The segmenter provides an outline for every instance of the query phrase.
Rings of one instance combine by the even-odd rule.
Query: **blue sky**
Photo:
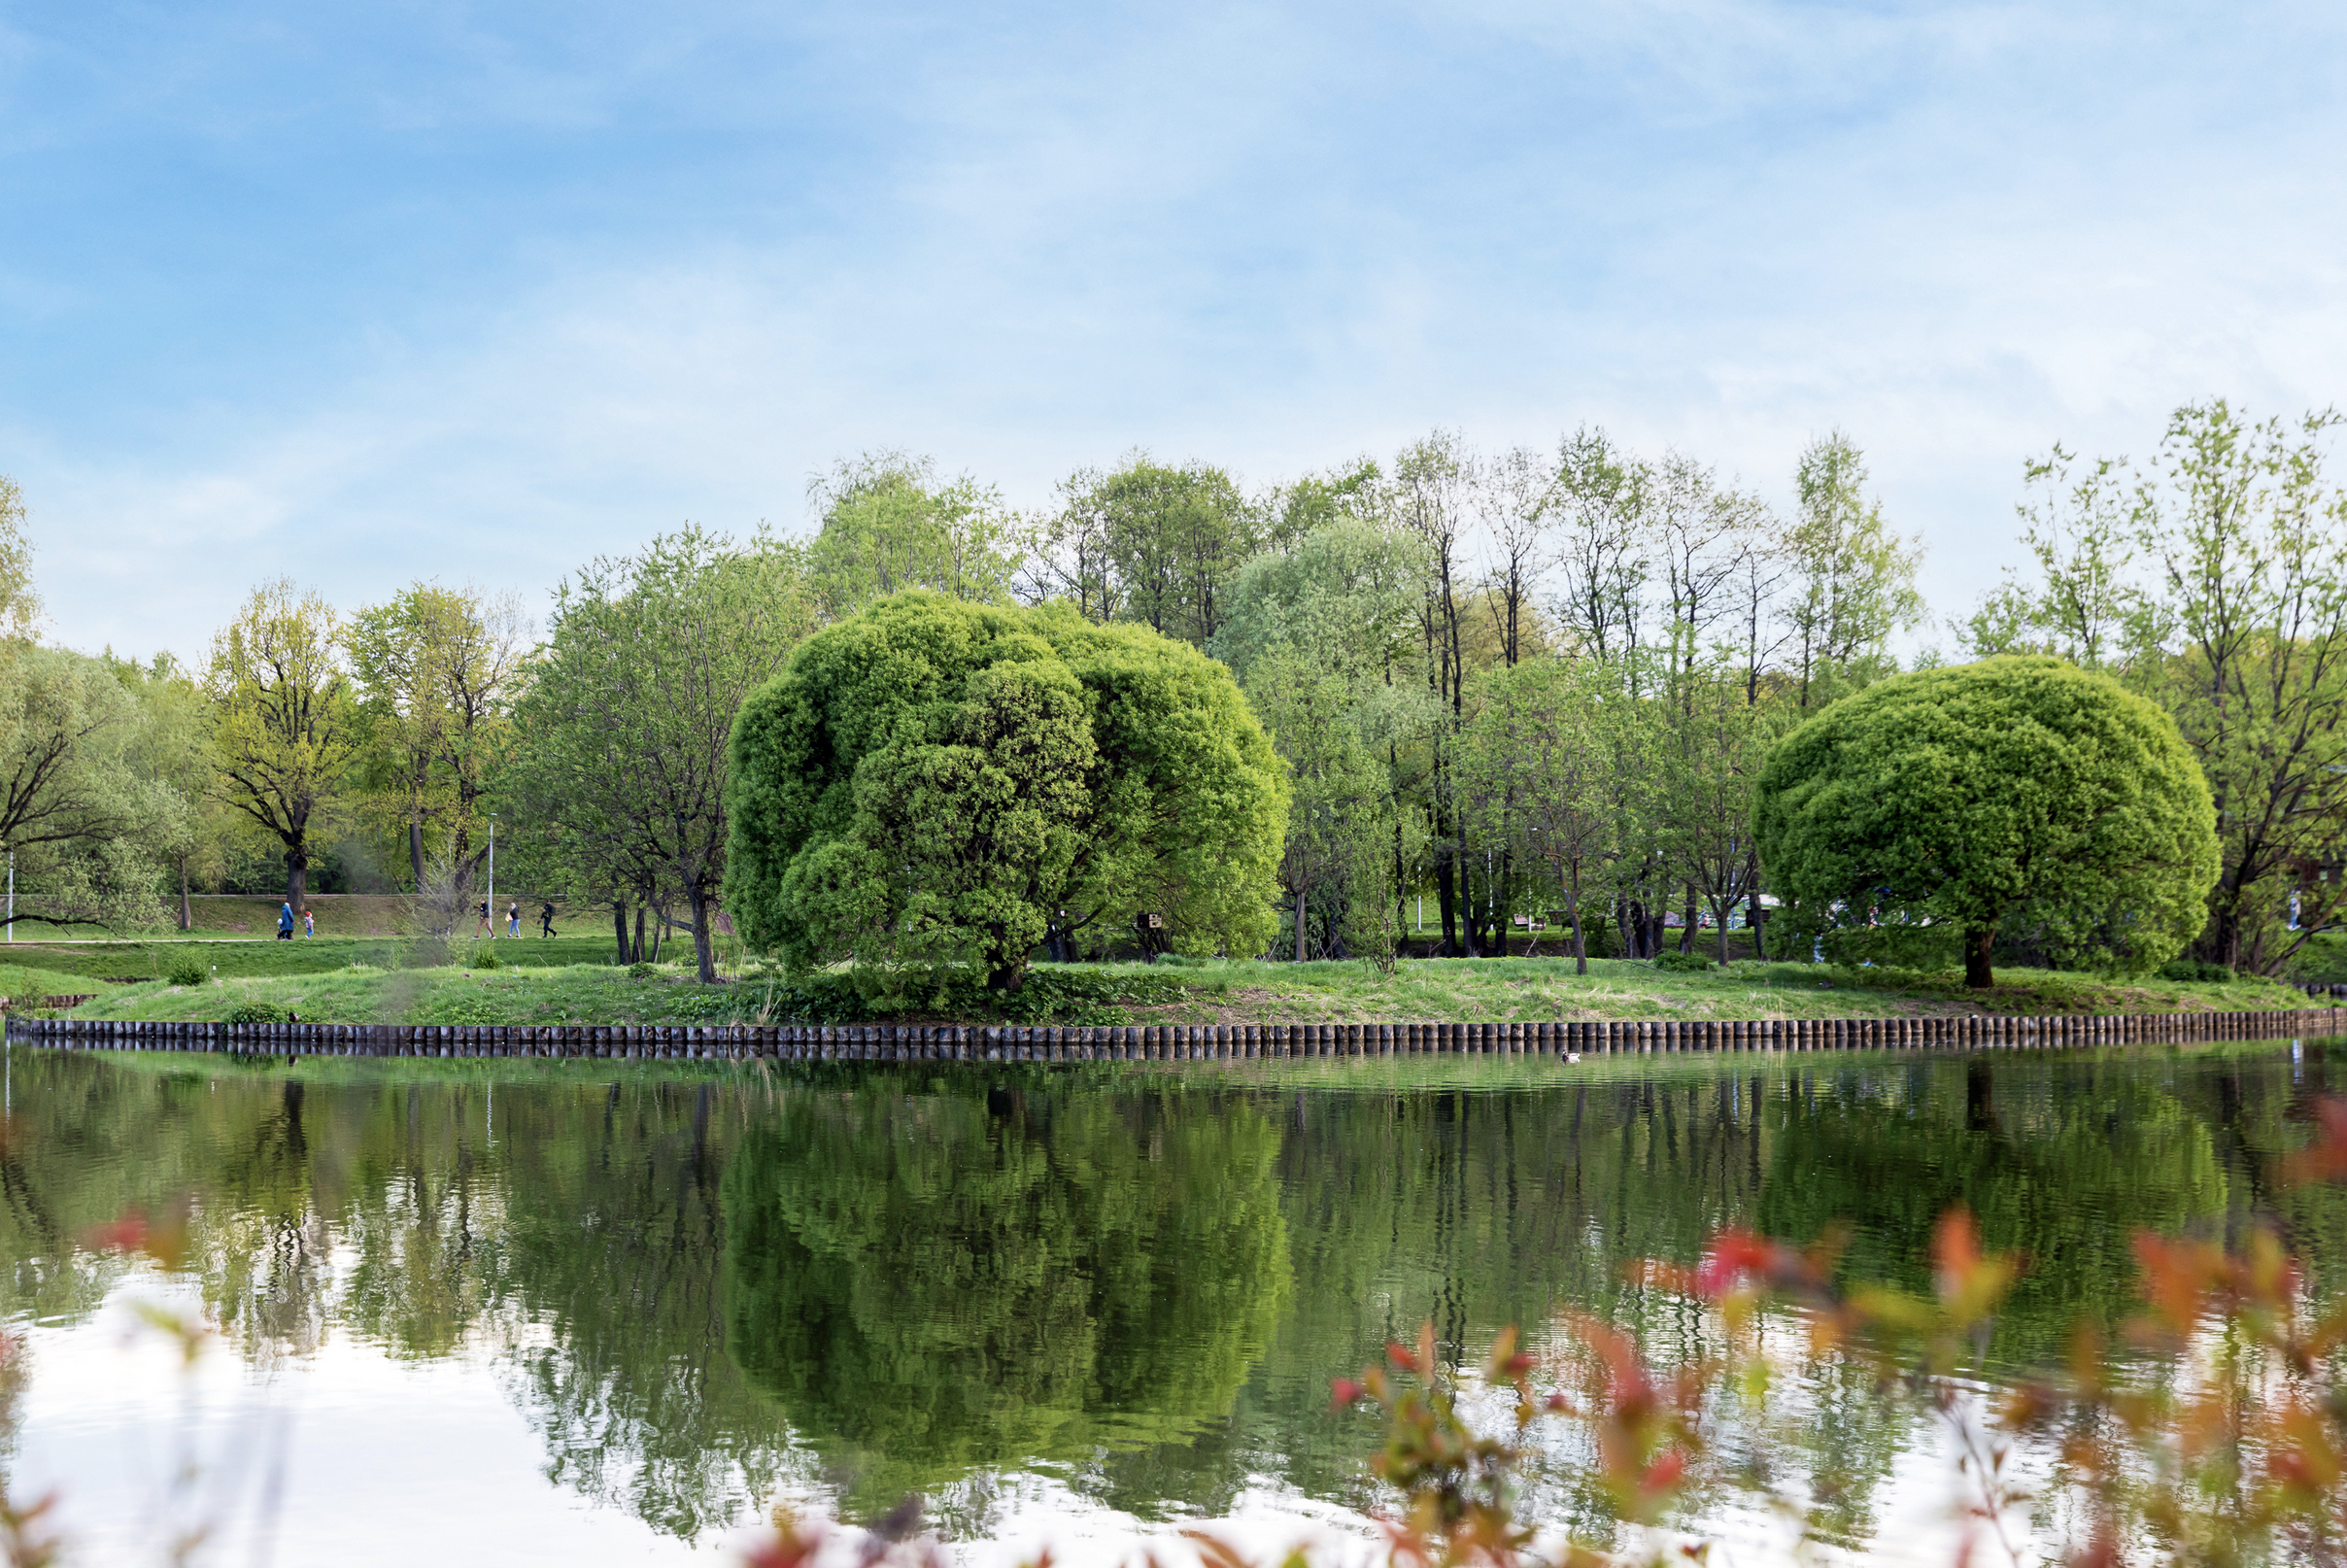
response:
[[[54,635],[75,646],[195,654],[255,580],[284,571],[354,608],[418,576],[521,590],[531,603],[577,562],[681,522],[804,528],[806,476],[862,447],[905,446],[1039,505],[1060,474],[1134,448],[1222,462],[1256,484],[1455,426],[1480,445],[1548,444],[1582,421],[1704,456],[1782,502],[1803,440],[1837,426],[1862,443],[1892,519],[1926,535],[1933,610],[1963,611],[2010,559],[2021,460],[2058,439],[2094,453],[2147,453],[2174,403],[2222,393],[2263,413],[2347,401],[2347,8],[2333,6],[1614,4],[956,5],[28,3],[0,2],[0,466],[25,488]]]

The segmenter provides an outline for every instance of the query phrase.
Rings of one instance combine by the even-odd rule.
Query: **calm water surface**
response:
[[[1359,1530],[1374,1426],[1328,1411],[1327,1385],[1431,1318],[1448,1350],[1472,1358],[1509,1322],[1561,1353],[1571,1308],[1639,1324],[1664,1355],[1701,1346],[1702,1314],[1623,1278],[1637,1258],[1690,1259],[1728,1221],[1801,1240],[1851,1221],[1850,1271],[1921,1287],[1931,1221],[1958,1201],[2032,1265],[1981,1355],[1989,1379],[2053,1356],[2079,1312],[2118,1317],[2132,1301],[2131,1228],[2221,1234],[2276,1211],[2327,1289],[2347,1263],[2347,1209],[2336,1194],[2269,1191],[2265,1163],[2300,1141],[2312,1097],[2347,1082],[2347,1041],[2134,1056],[1841,1057],[1339,1069],[1283,1075],[825,1075],[526,1074],[309,1064],[292,1071],[14,1051],[8,1063],[0,1220],[6,1315],[29,1346],[7,1464],[20,1495],[53,1487],[87,1560],[120,1560],[178,1528],[208,1529],[221,1562],[714,1561],[776,1502],[870,1517],[913,1491],[970,1558],[989,1563],[1047,1541],[1076,1558],[1110,1556],[1181,1521],[1233,1518],[1256,1540]],[[1948,1489],[1936,1429],[1839,1369],[1803,1364],[1769,1415],[1849,1551],[1944,1561]],[[90,1248],[93,1226],[183,1205],[188,1220],[176,1267]],[[1601,1544],[1609,1529],[1561,1440],[1534,1493],[1543,1516]],[[1763,1559],[1783,1531],[1724,1481],[1698,1520]],[[190,1372],[137,1317],[137,1303],[201,1312],[220,1332]]]

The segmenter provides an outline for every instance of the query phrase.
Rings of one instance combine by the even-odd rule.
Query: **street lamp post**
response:
[[[490,917],[489,934],[492,940],[495,939],[497,933],[497,919],[494,891],[495,813],[491,812],[489,827],[489,842],[487,862],[488,901]]]

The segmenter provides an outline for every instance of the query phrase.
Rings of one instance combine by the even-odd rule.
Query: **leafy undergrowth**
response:
[[[1853,1017],[1986,1012],[2021,1014],[2281,1009],[2304,1005],[2301,995],[2260,980],[2213,984],[2108,981],[2089,975],[2014,970],[1987,996],[1966,992],[1956,975],[1746,963],[1705,973],[1668,972],[1632,961],[1592,961],[1590,975],[1577,977],[1566,960],[1415,960],[1383,976],[1363,963],[1037,966],[1017,994],[995,997],[969,981],[890,995],[843,971],[798,978],[762,973],[704,988],[682,966],[665,966],[640,977],[600,963],[549,968],[400,970],[362,967],[317,973],[237,978],[187,989],[156,982],[105,987],[82,1016],[188,1021],[224,1019],[240,1004],[272,1006],[309,1021],[503,1024],[935,1021],[1043,1023],[1223,1022]],[[54,992],[91,989],[82,976],[52,973],[38,983]],[[6,971],[19,996],[36,988]]]

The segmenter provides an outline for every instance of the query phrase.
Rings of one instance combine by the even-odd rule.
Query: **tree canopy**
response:
[[[1953,927],[1963,936],[1967,985],[1991,985],[1990,944],[2001,924],[2026,922],[2055,955],[2140,971],[2171,958],[2198,932],[2219,863],[2209,788],[2169,717],[2113,681],[2047,657],[2012,656],[1894,677],[1831,706],[1779,743],[1758,779],[1756,827],[1762,862],[1808,927],[1889,922]]]
[[[1135,625],[1093,626],[1067,605],[1021,612],[911,592],[889,597],[805,640],[781,675],[745,700],[732,733],[726,905],[752,945],[804,968],[853,955],[874,976],[975,970],[997,988],[1016,987],[1034,947],[1055,934],[1099,937],[1139,915],[1162,915],[1173,946],[1190,952],[1257,952],[1274,927],[1269,903],[1289,800],[1277,759],[1227,670],[1192,648]]]

